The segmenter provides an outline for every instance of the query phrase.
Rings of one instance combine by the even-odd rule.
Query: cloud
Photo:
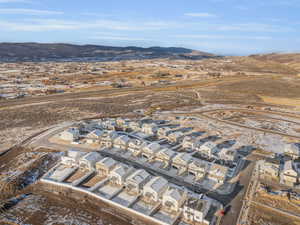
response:
[[[42,15],[59,15],[64,14],[63,12],[59,11],[40,10],[33,9],[15,8],[0,8],[0,14],[12,14],[29,15],[35,15],[33,16]]]
[[[200,12],[198,13],[187,13],[183,14],[186,16],[193,17],[205,17],[209,18],[208,17],[212,18],[213,17],[218,17],[214,14],[204,12]]]
[[[160,21],[146,22],[123,21],[115,20],[105,20],[81,21],[60,20],[56,19],[32,19],[30,20],[25,20],[21,22],[4,21],[0,21],[0,30],[2,29],[14,31],[43,31],[66,30],[73,30],[96,29],[101,29],[121,31],[148,31],[146,30],[152,31],[173,28],[177,28],[182,26],[176,23],[170,22],[158,22]]]
[[[0,3],[32,3],[32,1],[28,0],[0,0]]]
[[[93,36],[89,37],[89,39],[96,40],[109,40],[126,41],[151,41],[151,39],[143,38],[139,38],[124,36],[112,36],[114,35],[110,36],[101,35],[99,36]]]
[[[230,40],[235,39],[235,40],[239,39],[240,40],[271,40],[272,38],[273,37],[263,36],[236,36],[218,35],[202,35],[192,34],[188,34],[186,35],[176,35],[176,37],[181,38],[199,39],[218,39],[225,40],[223,39]]]
[[[242,24],[224,25],[218,26],[217,29],[219,31],[232,31],[251,32],[290,32],[295,30],[292,28],[285,27],[273,25],[266,24],[250,23],[244,23],[246,24]]]

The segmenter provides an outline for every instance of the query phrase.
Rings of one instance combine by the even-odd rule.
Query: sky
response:
[[[300,52],[300,0],[170,0],[63,0],[0,0],[0,42],[28,42],[90,44],[121,46],[139,46],[143,47],[158,46],[168,47],[172,46],[190,48],[217,54],[228,55],[243,55],[276,52]]]

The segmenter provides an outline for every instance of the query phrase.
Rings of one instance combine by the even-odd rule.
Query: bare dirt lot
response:
[[[62,199],[50,197],[43,195],[30,195],[2,214],[0,214],[0,225],[15,224],[26,224],[39,225],[43,224],[54,225],[62,225],[66,224],[79,225],[87,225],[91,224],[100,225],[129,225],[128,223],[120,219],[113,217],[106,213],[100,211],[96,213],[92,213],[86,210],[82,210],[81,208],[77,207],[74,202],[66,201],[62,201]]]
[[[260,225],[264,224],[281,225],[298,225],[300,224],[300,220],[294,219],[284,215],[265,208],[264,207],[254,206],[256,207],[251,206],[248,219],[251,225]]]

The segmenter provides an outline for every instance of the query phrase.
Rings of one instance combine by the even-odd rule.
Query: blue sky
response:
[[[95,0],[0,0],[0,42],[58,42],[82,44],[98,44],[103,45],[126,46],[132,45],[145,47],[152,46],[175,46],[186,47],[219,54],[242,55],[255,53],[276,52],[300,52],[300,0],[184,0]]]

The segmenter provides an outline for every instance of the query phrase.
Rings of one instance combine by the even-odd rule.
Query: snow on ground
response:
[[[56,225],[60,224],[69,225],[91,225],[89,224],[98,225],[128,225],[128,223],[122,221],[100,211],[95,215],[81,209],[79,204],[73,207],[67,207],[59,204],[55,201],[39,195],[30,195],[5,212],[7,213],[0,214],[0,224],[12,224],[12,223],[20,225]]]

